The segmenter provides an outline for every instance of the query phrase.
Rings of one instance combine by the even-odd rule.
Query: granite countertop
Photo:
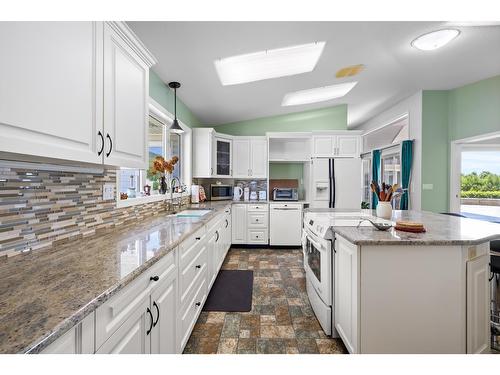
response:
[[[424,223],[426,233],[413,233],[396,230],[392,228],[387,231],[380,231],[370,225],[357,228],[356,226],[332,226],[332,230],[352,243],[360,245],[475,245],[496,239],[500,239],[500,224],[434,213],[423,211],[406,211],[394,210],[392,216],[391,221],[395,222],[401,220]],[[372,216],[376,219],[375,210],[353,210],[331,209],[310,209],[305,212],[323,213],[334,218],[336,214],[343,214],[343,218],[358,218],[364,215]],[[351,215],[345,217],[346,213]]]
[[[166,212],[139,222],[132,222],[119,227],[105,230],[94,236],[76,240],[49,248],[0,260],[0,353],[39,352],[75,325],[90,313],[172,250],[187,237],[232,203],[230,200],[193,205],[189,208],[208,208],[214,210],[201,218],[178,218],[171,216]]]

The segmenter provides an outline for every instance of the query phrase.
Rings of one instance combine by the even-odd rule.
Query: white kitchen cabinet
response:
[[[104,158],[104,163],[108,165],[121,166],[135,168],[148,168],[147,138],[148,126],[149,66],[135,47],[134,42],[128,38],[118,23],[106,22],[104,28],[104,135],[105,139]]]
[[[475,354],[489,352],[490,334],[489,323],[490,319],[489,304],[490,297],[489,282],[489,255],[486,253],[467,262],[467,353]]]
[[[0,48],[2,55],[0,62],[0,151],[5,152],[91,163],[102,163],[102,156],[98,152],[103,146],[97,132],[102,131],[103,98],[102,73],[103,56],[102,51],[102,22],[1,22],[0,27]]]
[[[339,132],[336,134],[320,134],[312,136],[312,157],[329,157],[327,158],[336,157],[359,157],[360,153],[360,143],[361,137],[359,133],[354,131],[346,131],[344,132]]]
[[[30,156],[79,162],[125,167],[147,167],[146,143],[149,89],[149,67],[155,63],[154,59],[124,22],[12,22],[0,24],[0,47],[4,53],[0,62],[0,133],[0,151],[15,159]]]
[[[44,354],[90,354],[94,353],[94,313],[92,312],[74,327],[57,339],[40,353]]]
[[[221,231],[222,225],[221,226],[222,214],[221,217],[214,218],[208,225],[207,236],[208,240],[207,244],[208,262],[208,288],[211,288],[217,276],[219,268],[218,269],[219,263],[220,249],[222,241]]]
[[[251,153],[251,143],[250,138],[234,138],[233,141],[233,178],[246,178],[250,177],[250,169],[251,159],[250,161]]]
[[[213,128],[198,128],[193,130],[193,177],[197,178],[218,177],[231,177],[233,166],[233,141],[231,136],[216,133]]]
[[[301,246],[302,230],[302,203],[286,203],[271,203],[269,210],[270,221],[269,228],[270,235],[269,241],[270,245],[285,246]]]
[[[215,176],[218,177],[230,177],[232,174],[232,139],[226,138],[219,135],[213,136],[213,161]]]
[[[264,137],[235,137],[233,140],[233,178],[267,178],[268,153],[267,146],[267,139]]]
[[[359,276],[358,268],[359,258],[357,246],[350,243],[340,236],[336,236],[335,241],[335,307],[335,328],[350,353],[358,353],[358,329],[359,321],[358,302]]]
[[[231,219],[232,241],[233,244],[245,244],[247,237],[247,204],[233,204],[231,211]]]

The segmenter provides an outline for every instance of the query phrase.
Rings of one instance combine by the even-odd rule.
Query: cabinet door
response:
[[[223,219],[222,226],[223,240],[220,252],[221,252],[221,261],[220,259],[221,264],[221,266],[229,249],[231,245],[231,217],[230,213],[227,213],[224,220]]]
[[[150,307],[150,299],[149,294],[142,302],[138,308],[133,311],[125,321],[103,345],[97,350],[97,354],[146,354],[150,353],[151,345],[150,329],[152,329],[153,317]]]
[[[0,27],[0,49],[2,53],[0,60],[0,151],[92,163],[102,163],[102,156],[97,155],[102,146],[101,139],[97,132],[102,131],[102,22],[1,22]]]
[[[176,324],[177,302],[177,272],[173,272],[159,284],[155,290],[151,295],[152,306],[151,310],[154,318],[153,329],[151,333],[151,353],[156,354],[175,354],[177,346],[176,343]]]
[[[357,353],[358,317],[358,275],[358,263],[357,246],[351,244],[342,238],[337,236],[335,240],[335,307],[335,327],[347,348],[350,353]]]
[[[325,136],[313,136],[312,141],[312,148],[313,146],[312,155],[314,157],[334,157],[335,137],[331,136],[323,135]]]
[[[213,156],[214,152],[214,130],[211,128],[196,128],[192,130],[193,132],[192,148],[193,152],[193,177],[198,178],[203,178],[212,177],[215,173],[213,165],[215,157]]]
[[[214,282],[217,275],[218,253],[217,249],[216,240],[218,235],[214,229],[209,235],[209,239],[207,243],[208,265],[208,288],[210,289]]]
[[[108,165],[136,168],[147,168],[148,164],[146,148],[148,113],[149,68],[141,59],[128,43],[124,41],[115,29],[109,24],[105,22],[104,31],[104,120],[105,152],[104,163]]]
[[[490,302],[489,281],[489,255],[483,255],[467,262],[467,353],[482,353],[489,350],[489,346],[490,334],[489,329],[490,319],[489,312]]]
[[[231,176],[232,171],[231,166],[232,154],[231,156],[232,148],[232,141],[222,138],[214,137],[214,157],[215,173],[217,176],[226,177]]]
[[[246,139],[233,139],[233,178],[245,178],[249,177],[250,173],[250,140],[245,138]]]
[[[232,239],[232,244],[242,244],[246,243],[247,237],[247,208],[245,204],[234,204],[232,207],[231,217]]]
[[[73,328],[60,337],[41,352],[43,354],[94,354],[94,313],[91,313]]]
[[[345,157],[359,157],[359,136],[345,135],[340,135],[336,137],[336,145],[335,152],[336,156]]]
[[[268,155],[267,140],[265,139],[251,139],[251,152],[250,161],[251,159],[250,168],[250,177],[257,178],[267,178],[267,170],[268,160],[267,153]]]

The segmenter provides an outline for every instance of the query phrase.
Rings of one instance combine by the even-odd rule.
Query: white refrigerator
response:
[[[357,209],[361,209],[362,191],[361,158],[313,158],[311,169],[311,197],[310,208],[328,208]]]

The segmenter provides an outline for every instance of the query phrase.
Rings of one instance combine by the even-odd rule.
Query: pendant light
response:
[[[174,120],[172,124],[169,129],[169,131],[176,133],[183,133],[184,131],[181,127],[178,122],[176,111],[176,101],[177,103],[176,94],[176,90],[182,85],[178,82],[171,82],[167,85],[171,88],[174,89]]]

